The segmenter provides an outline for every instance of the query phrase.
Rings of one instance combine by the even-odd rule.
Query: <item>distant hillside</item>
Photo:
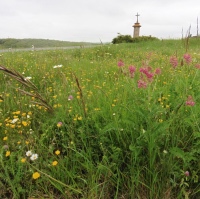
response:
[[[81,42],[77,42],[61,41],[57,40],[41,39],[18,39],[8,38],[6,39],[0,39],[0,49],[15,48],[31,48],[33,44],[35,48],[39,48],[54,47],[61,47],[74,46],[91,45],[94,43]]]

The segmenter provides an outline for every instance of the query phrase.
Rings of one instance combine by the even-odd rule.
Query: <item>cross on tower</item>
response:
[[[138,22],[138,16],[141,16],[137,13],[138,14],[134,16],[137,16],[137,24]]]

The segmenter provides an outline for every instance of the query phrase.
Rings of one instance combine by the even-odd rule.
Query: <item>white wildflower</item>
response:
[[[38,154],[32,154],[30,158],[33,162],[35,160],[38,158]]]
[[[29,129],[29,134],[31,134],[35,132],[31,129]]]
[[[29,80],[33,78],[29,76],[24,78],[26,79],[24,80]]]
[[[54,68],[60,68],[64,65],[56,65],[54,66],[52,67]]]
[[[19,119],[20,118],[16,118],[11,121],[12,124],[16,123]]]
[[[26,152],[26,156],[29,156],[27,157],[32,156],[32,152],[31,151],[28,151]]]
[[[163,153],[167,154],[169,152],[167,150],[163,150]]]

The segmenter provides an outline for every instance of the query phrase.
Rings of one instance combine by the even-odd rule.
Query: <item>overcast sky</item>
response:
[[[124,34],[133,35],[133,26],[137,19],[135,15],[139,13],[139,21],[142,27],[140,29],[140,35],[151,35],[160,38],[181,38],[182,30],[185,36],[191,24],[191,35],[197,35],[197,16],[200,24],[200,0],[0,0],[0,38],[37,38],[72,41],[101,42],[111,42],[113,38],[117,36],[117,33]]]

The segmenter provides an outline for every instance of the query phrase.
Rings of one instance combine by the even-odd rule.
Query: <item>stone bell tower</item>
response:
[[[138,16],[141,16],[137,13],[138,14],[134,16],[137,16],[137,22],[133,25],[134,29],[133,35],[134,39],[135,37],[139,37],[140,28],[141,26],[139,22],[138,21]]]

